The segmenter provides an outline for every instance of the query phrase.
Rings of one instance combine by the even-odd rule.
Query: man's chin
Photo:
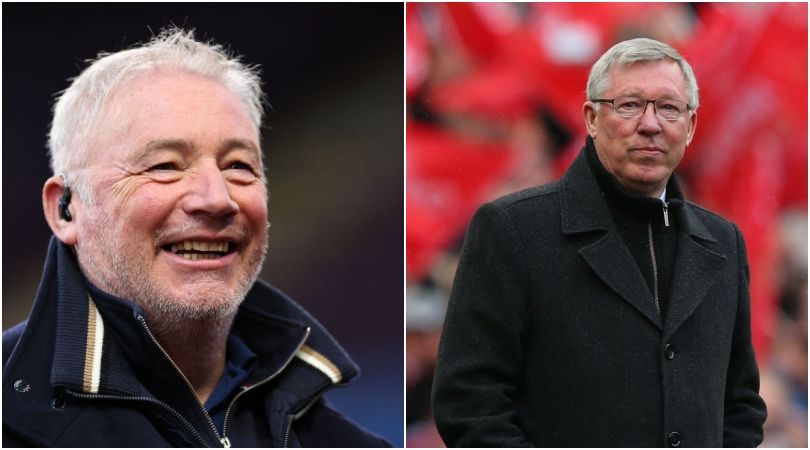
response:
[[[220,284],[219,288],[185,290],[181,292],[175,292],[154,296],[150,299],[142,302],[142,306],[149,317],[158,318],[162,321],[189,321],[220,320],[232,317],[236,312],[244,297],[243,292],[225,291]]]
[[[644,167],[642,166],[629,173],[630,176],[625,177],[623,184],[630,184],[635,187],[648,189],[652,186],[659,186],[666,183],[670,173],[665,168],[659,167]]]
[[[206,321],[218,322],[233,317],[238,309],[238,304],[224,302],[216,304],[193,305],[181,304],[171,304],[167,302],[150,306],[146,312],[148,317],[152,318],[152,322],[156,319],[162,322],[187,322],[191,321],[195,322]]]

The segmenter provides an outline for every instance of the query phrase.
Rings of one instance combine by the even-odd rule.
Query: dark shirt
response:
[[[232,331],[228,337],[226,355],[227,360],[225,369],[220,380],[204,405],[219,431],[222,432],[223,424],[228,405],[235,395],[243,389],[243,383],[250,375],[256,366],[257,358],[255,354],[247,345],[236,332]]]

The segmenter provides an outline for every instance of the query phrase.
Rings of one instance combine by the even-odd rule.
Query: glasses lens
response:
[[[676,100],[660,99],[655,101],[655,105],[658,116],[666,120],[677,120],[686,110],[687,103]]]
[[[614,99],[615,112],[624,117],[633,118],[639,116],[643,111],[646,102],[636,97],[618,97]]]

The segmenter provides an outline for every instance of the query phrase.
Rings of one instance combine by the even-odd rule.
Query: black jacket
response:
[[[359,373],[355,364],[320,324],[284,294],[261,281],[255,284],[240,307],[233,326],[260,360],[245,389],[232,400],[221,437],[182,376],[152,339],[140,309],[128,302],[92,299],[71,253],[66,246],[52,239],[34,307],[27,321],[3,333],[3,446],[113,447],[218,446],[279,447],[385,447],[388,443],[364,430],[329,407],[322,396],[330,387],[346,384]]]
[[[558,182],[515,193],[482,206],[473,218],[465,240],[442,335],[434,388],[434,413],[439,431],[448,446],[469,447],[564,447],[757,446],[761,441],[766,409],[758,393],[759,377],[750,337],[749,272],[742,235],[734,224],[687,201],[678,210],[678,235],[668,305],[662,320],[647,284],[610,213],[583,151]]]

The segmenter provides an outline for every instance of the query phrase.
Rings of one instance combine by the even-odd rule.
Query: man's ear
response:
[[[693,111],[689,119],[690,121],[688,128],[686,139],[686,147],[690,144],[694,136],[697,124],[697,111]]]
[[[596,139],[597,135],[597,112],[594,103],[587,101],[583,105],[583,114],[585,121],[586,128],[591,138]]]
[[[58,239],[64,243],[71,246],[76,244],[77,240],[76,209],[75,205],[69,202],[65,206],[68,214],[60,214],[60,199],[62,199],[66,189],[64,178],[61,176],[53,176],[45,182],[42,195],[44,215],[49,226]],[[65,197],[64,202],[69,197]],[[67,217],[72,220],[66,220]]]

